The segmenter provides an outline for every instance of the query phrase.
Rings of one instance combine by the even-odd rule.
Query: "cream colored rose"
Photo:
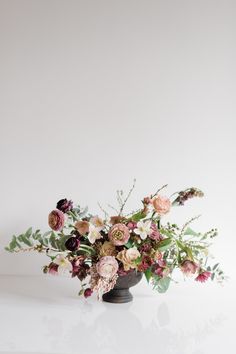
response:
[[[124,250],[118,253],[117,257],[116,258],[122,262],[124,267],[124,270],[127,271],[132,268],[136,268],[135,260],[139,257],[140,257],[140,252],[135,248],[129,248],[131,249]]]
[[[103,256],[114,256],[116,255],[116,251],[115,247],[111,242],[107,241],[105,241],[101,247],[100,251],[100,255]]]

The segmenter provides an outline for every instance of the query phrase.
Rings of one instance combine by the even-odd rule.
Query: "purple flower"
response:
[[[64,213],[68,213],[67,212],[72,210],[73,208],[73,203],[70,199],[69,201],[66,199],[62,199],[58,201],[56,208]]]

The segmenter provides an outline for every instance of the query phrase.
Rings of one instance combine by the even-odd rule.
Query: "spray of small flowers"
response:
[[[67,272],[73,277],[77,277],[81,282],[81,289],[79,294],[87,298],[94,292],[97,292],[99,300],[104,293],[108,292],[115,286],[117,278],[124,276],[131,272],[140,272],[144,273],[148,282],[152,285],[154,289],[162,293],[166,291],[173,279],[172,274],[175,269],[179,269],[185,276],[192,276],[197,282],[206,282],[209,278],[222,283],[225,277],[218,264],[208,265],[208,249],[212,240],[217,234],[217,230],[213,229],[205,233],[194,232],[190,225],[196,218],[192,219],[180,228],[176,224],[162,223],[162,217],[170,212],[174,206],[181,206],[192,197],[203,197],[203,192],[196,188],[190,188],[176,193],[170,197],[163,196],[163,190],[168,186],[164,186],[155,193],[144,198],[139,209],[129,214],[124,215],[124,208],[135,186],[135,182],[126,197],[122,191],[117,191],[117,198],[119,209],[111,208],[116,215],[109,215],[100,205],[105,217],[89,214],[87,208],[83,209],[79,206],[75,206],[71,200],[63,199],[58,202],[55,209],[51,211],[48,217],[49,231],[43,234],[39,230],[33,231],[31,227],[25,233],[18,236],[13,236],[12,240],[6,250],[12,252],[31,250],[39,252],[45,252],[50,259],[50,263],[43,268],[44,273],[55,275]]]

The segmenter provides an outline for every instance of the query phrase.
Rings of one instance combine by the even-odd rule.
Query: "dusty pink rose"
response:
[[[109,279],[110,279],[117,273],[118,269],[118,263],[114,256],[106,256],[104,257],[102,257],[96,265],[96,268],[99,275],[104,278]]]
[[[195,274],[198,268],[198,265],[192,261],[188,260],[184,260],[186,261],[183,261],[180,267],[181,271],[185,274],[187,275],[191,274]]]
[[[167,197],[158,195],[158,196],[152,199],[152,204],[156,212],[160,215],[164,215],[168,213],[170,209],[171,205],[171,201]]]
[[[205,271],[201,273],[194,279],[197,281],[202,282],[206,282],[211,275],[211,272]]]
[[[108,234],[109,239],[114,245],[119,246],[126,244],[128,242],[130,235],[128,227],[126,225],[119,223],[117,224],[115,224],[110,230]]]
[[[49,214],[48,221],[49,226],[55,231],[59,231],[63,228],[65,220],[65,217],[63,212],[57,209],[55,209]]]

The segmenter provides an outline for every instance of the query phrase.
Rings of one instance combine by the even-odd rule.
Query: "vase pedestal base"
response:
[[[133,299],[133,297],[128,288],[126,289],[113,289],[107,293],[104,294],[102,298],[103,298],[103,301],[113,303],[127,303],[132,301]]]

